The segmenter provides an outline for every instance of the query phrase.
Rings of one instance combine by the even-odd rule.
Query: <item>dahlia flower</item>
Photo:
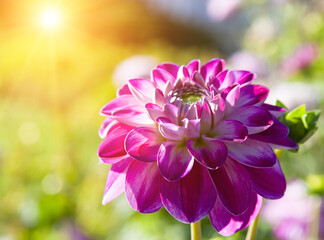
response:
[[[103,201],[105,205],[124,191],[131,207],[141,213],[153,213],[164,207],[173,217],[184,223],[194,223],[208,215],[214,228],[222,235],[230,235],[248,226],[260,210],[262,197],[272,199],[281,198],[286,188],[286,181],[273,148],[297,148],[296,144],[287,137],[289,129],[275,118],[284,113],[284,109],[264,103],[270,91],[264,86],[250,84],[256,75],[246,71],[226,71],[224,59],[213,59],[201,66],[199,60],[193,60],[186,67],[170,63],[159,64],[151,73],[151,79],[132,79],[117,92],[117,97],[104,106],[100,113],[107,117],[99,131],[103,140],[99,147],[98,155],[103,163],[112,164],[107,180]]]

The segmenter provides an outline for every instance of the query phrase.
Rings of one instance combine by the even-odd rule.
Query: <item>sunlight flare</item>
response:
[[[40,17],[40,21],[44,28],[48,29],[52,29],[56,28],[60,25],[62,17],[60,13],[57,9],[45,9],[42,13]]]

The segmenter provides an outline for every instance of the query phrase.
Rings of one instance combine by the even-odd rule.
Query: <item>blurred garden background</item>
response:
[[[123,195],[104,207],[101,202],[110,165],[98,164],[97,149],[101,140],[98,135],[98,130],[104,118],[98,114],[102,106],[115,97],[116,89],[130,78],[149,76],[151,68],[164,61],[186,64],[192,59],[199,58],[203,63],[212,58],[225,58],[230,69],[245,69],[258,73],[256,82],[271,87],[269,101],[274,103],[277,98],[291,109],[303,103],[308,110],[324,108],[324,0],[318,0],[99,0],[48,0],[0,0],[0,234],[0,240],[97,240],[101,239],[118,240],[161,240],[165,239],[182,240],[189,238],[189,226],[176,221],[163,209],[156,213],[148,215],[139,214],[132,210]],[[324,216],[320,222],[321,200],[324,190],[324,140],[323,117],[319,121],[319,129],[312,138],[295,153],[285,152],[280,160],[288,181],[301,183],[301,190],[290,190],[292,203],[301,203],[292,206],[287,216],[271,216],[275,212],[283,213],[287,205],[276,205],[277,211],[266,210],[272,206],[265,206],[264,216],[261,220],[257,239],[310,239],[310,235],[321,240],[320,230],[324,234]],[[203,220],[203,239],[223,239],[212,227],[207,218]],[[226,239],[244,239],[244,230]],[[280,220],[292,220],[277,226]]]

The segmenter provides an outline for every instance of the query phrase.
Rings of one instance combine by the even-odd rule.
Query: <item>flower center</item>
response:
[[[198,86],[190,84],[186,84],[180,89],[175,89],[172,94],[172,96],[176,98],[180,98],[182,100],[183,104],[192,104],[200,100],[203,95],[205,95],[203,91]]]

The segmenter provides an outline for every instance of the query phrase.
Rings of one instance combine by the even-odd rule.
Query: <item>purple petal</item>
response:
[[[208,172],[204,167],[199,164],[195,164],[189,174],[185,177],[175,182],[170,182],[166,180],[162,181],[161,194],[162,201],[164,205],[168,212],[178,220],[184,223],[190,223],[198,221],[205,217],[213,206],[215,202],[216,196],[216,191],[214,185],[210,176]]]
[[[259,85],[247,85],[249,86],[242,87],[240,93],[239,99],[236,105],[236,107],[239,107],[251,105],[263,103],[266,99],[269,93],[269,89],[263,86]]]
[[[123,192],[125,191],[125,185],[126,173],[130,164],[133,162],[132,158],[126,157],[121,161],[112,165],[107,178],[105,190],[104,195],[102,202],[104,205],[108,203],[114,199],[118,196]]]
[[[274,166],[270,168],[260,168],[246,167],[246,168],[250,175],[254,190],[260,195],[265,198],[272,199],[277,199],[282,197],[283,196],[286,189],[286,181],[283,173],[280,166],[278,159],[276,159],[276,162]]]
[[[127,172],[126,179],[126,183],[125,190],[126,196],[132,208],[142,213],[152,213],[158,211],[162,206],[160,195],[160,189],[161,181],[162,177],[157,167],[156,163],[147,163],[134,160],[130,166]]]
[[[284,150],[293,149],[298,149],[298,146],[294,141],[287,137],[283,137],[283,138],[276,140],[271,141],[270,144],[273,148],[280,149],[286,149]]]
[[[199,72],[200,70],[200,60],[193,60],[187,65],[188,73],[189,71],[189,76],[191,76],[192,77],[194,72]]]
[[[259,133],[248,136],[250,137],[257,140],[265,142],[272,142],[273,140],[277,140],[287,136],[289,132],[289,128],[285,125],[279,121],[275,118],[274,119],[274,124],[270,127],[264,131]]]
[[[230,114],[227,118],[230,119],[234,119],[239,121],[243,123],[247,127],[249,134],[253,134],[258,133],[264,131],[270,127],[274,122],[273,117],[269,112],[260,107],[254,106],[245,106],[247,107],[242,107],[237,109]]]
[[[132,79],[128,81],[129,88],[132,93],[140,102],[145,104],[153,101],[154,96],[155,88],[154,84],[152,83],[150,79]]]
[[[268,111],[276,117],[276,118],[284,114],[287,110],[284,108],[268,104],[262,104],[261,107]]]
[[[256,218],[260,211],[262,204],[262,198],[254,193],[250,202],[249,208],[243,214],[235,216],[229,213],[222,205],[219,199],[217,199],[215,204],[211,211],[210,210],[209,217],[211,222],[213,226],[221,235],[225,236],[229,236],[247,227],[250,223],[252,221]]]
[[[228,142],[226,143],[228,150],[228,155],[232,158],[245,165],[255,167],[269,167],[273,166],[276,162],[276,156],[269,144],[250,139],[249,138],[243,142],[239,143],[233,142]]]
[[[186,146],[182,146],[177,142],[168,140],[161,144],[158,154],[158,165],[162,175],[170,181],[174,181],[178,180],[183,177],[189,173],[194,163],[194,159],[188,151]]]
[[[223,163],[225,160],[227,156],[227,149],[225,144],[220,141],[217,140],[204,137],[205,138],[199,139],[189,139],[186,144],[189,152],[198,162],[210,169],[216,169],[220,167]]]
[[[152,78],[158,89],[162,90],[162,93],[165,89],[166,85],[168,81],[172,83],[174,83],[176,79],[175,78],[171,73],[166,70],[159,68],[155,68],[157,69],[152,70]]]
[[[200,72],[202,76],[205,80],[205,81],[209,81],[209,79],[213,78],[221,72],[225,67],[225,61],[221,59],[213,59],[209,61],[202,66]]]
[[[219,122],[212,131],[211,134],[216,137],[214,138],[225,140],[229,140],[240,141],[245,140],[248,134],[248,131],[246,127],[240,122],[236,120],[226,119]]]
[[[242,214],[249,207],[251,199],[252,193],[252,186],[250,180],[249,175],[242,165],[228,158],[220,168],[216,170],[211,170],[209,171],[213,180],[217,190],[218,196],[223,205],[231,214],[236,215]]]
[[[127,153],[134,158],[141,161],[150,162],[157,161],[157,154],[159,150],[160,144],[164,141],[161,135],[156,129],[150,128],[140,127],[142,128],[136,128],[131,131],[127,136],[125,142],[125,148]]]
[[[110,158],[114,159],[115,158],[119,159],[118,158],[123,156],[127,154],[124,148],[124,141],[126,137],[127,134],[131,131],[133,127],[120,123],[115,125],[114,125],[109,131],[107,135],[103,141],[101,143],[99,147],[98,154],[102,161],[106,163],[113,163],[108,159]]]
[[[164,63],[162,64],[157,66],[157,68],[166,70],[168,72],[173,76],[174,80],[175,81],[170,83],[174,83],[177,78],[178,71],[179,69],[179,65],[178,65],[171,63]]]

